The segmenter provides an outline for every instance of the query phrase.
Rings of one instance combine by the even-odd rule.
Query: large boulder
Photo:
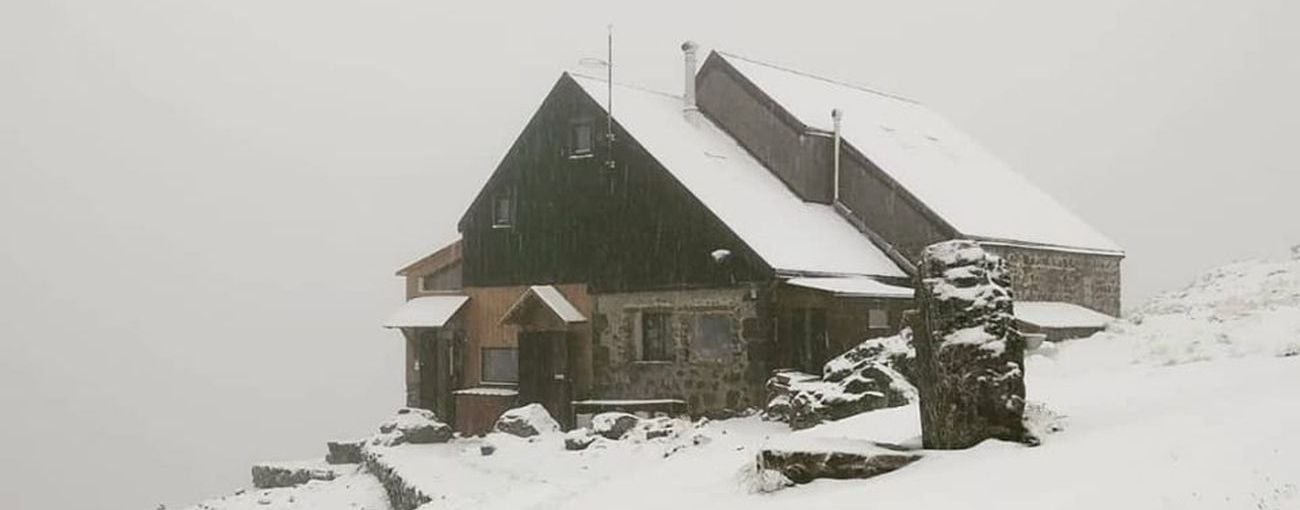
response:
[[[548,433],[555,433],[561,431],[561,426],[540,403],[532,403],[524,406],[508,410],[499,417],[494,426],[494,430],[519,437],[530,437]]]
[[[954,449],[967,448],[989,438],[1028,442],[1035,442],[1024,426],[1025,389],[1023,375],[1025,342],[1015,327],[1009,271],[1003,259],[986,252],[974,241],[957,240],[934,244],[924,249],[918,270],[917,297],[919,311],[914,320],[916,358],[915,381],[919,390],[923,441],[925,448]]]
[[[437,420],[436,414],[429,410],[414,408],[400,408],[395,416],[384,422],[379,426],[380,434],[376,439],[374,443],[389,446],[395,446],[401,444],[414,444],[443,443],[449,441],[453,436],[452,428],[448,425]]]
[[[792,441],[787,444],[766,445],[758,454],[757,469],[761,472],[775,470],[794,483],[803,484],[818,478],[844,479],[867,478],[899,469],[921,458],[921,454],[893,445],[860,440],[838,439],[819,439],[813,440]]]
[[[608,412],[595,415],[592,419],[591,424],[591,432],[611,440],[616,440],[620,439],[639,424],[641,420],[636,416],[628,413],[620,412]]]
[[[770,398],[764,412],[765,418],[789,423],[796,430],[876,409],[905,405],[916,400],[916,390],[896,367],[911,370],[914,354],[910,347],[910,332],[905,330],[897,336],[868,340],[824,364],[821,377],[796,371],[779,371],[766,383]]]

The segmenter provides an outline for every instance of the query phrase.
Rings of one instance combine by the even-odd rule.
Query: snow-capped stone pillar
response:
[[[933,244],[924,250],[917,274],[917,300],[919,311],[915,318],[916,380],[920,398],[921,421],[924,447],[931,449],[957,449],[970,447],[988,438],[1034,443],[1023,424],[1025,387],[1023,378],[1024,340],[1015,327],[1009,274],[1003,259],[986,252],[974,241],[956,240]]]

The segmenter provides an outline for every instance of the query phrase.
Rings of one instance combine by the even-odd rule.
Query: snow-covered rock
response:
[[[794,428],[798,429],[876,409],[903,405],[916,400],[916,390],[899,369],[911,370],[915,354],[910,345],[910,331],[906,330],[895,336],[868,340],[829,361],[823,366],[822,377],[795,371],[778,371],[767,383],[770,398],[763,415],[768,419],[787,422]]]
[[[758,455],[757,469],[761,472],[770,470],[778,472],[794,483],[803,484],[819,478],[846,479],[867,478],[896,470],[921,458],[921,453],[894,446],[859,440],[812,438],[801,437],[796,440],[788,440],[766,445]]]
[[[494,430],[519,437],[529,437],[558,432],[562,429],[560,425],[541,404],[533,403],[524,406],[508,410],[499,417],[494,426]]]
[[[1025,391],[1024,376],[1024,340],[1015,328],[1010,277],[1005,260],[987,252],[974,241],[954,240],[929,245],[923,252],[918,271],[917,303],[919,310],[914,340],[917,356],[915,381],[919,391],[924,444],[927,448],[942,449],[969,448],[989,438],[1033,442],[1023,424]]]
[[[571,451],[577,451],[584,450],[594,442],[599,436],[594,435],[588,428],[578,428],[566,433],[564,441],[565,449]]]
[[[408,443],[413,444],[442,443],[449,441],[453,435],[452,427],[437,420],[436,414],[429,410],[414,408],[400,408],[395,416],[382,423],[379,428],[380,433],[372,440],[372,444],[391,446]]]
[[[591,424],[591,432],[611,440],[616,440],[620,439],[639,424],[641,420],[636,416],[628,413],[618,412],[608,412],[595,415],[592,419]]]

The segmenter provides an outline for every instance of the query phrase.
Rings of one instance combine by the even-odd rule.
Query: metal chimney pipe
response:
[[[687,111],[692,111],[697,110],[696,99],[695,77],[697,64],[696,53],[698,46],[694,41],[686,41],[681,46],[684,56],[684,80],[683,109]]]
[[[843,113],[840,109],[834,108],[831,112],[833,122],[834,152],[833,160],[834,164],[832,205],[838,204],[840,192],[841,142],[841,128]]]

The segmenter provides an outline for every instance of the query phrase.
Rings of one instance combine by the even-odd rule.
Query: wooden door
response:
[[[451,394],[454,384],[453,380],[451,352],[452,342],[442,330],[429,329],[420,335],[420,348],[418,352],[418,358],[420,366],[420,407],[434,411],[440,420],[451,423],[454,419]]]
[[[519,390],[522,403],[541,403],[555,419],[563,425],[566,429],[572,427],[571,396],[571,382],[568,367],[568,336],[566,332],[549,331],[521,332],[518,339],[519,351]]]

